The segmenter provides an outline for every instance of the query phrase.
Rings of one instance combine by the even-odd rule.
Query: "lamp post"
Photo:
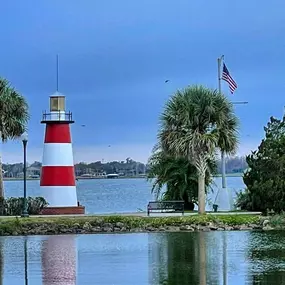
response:
[[[28,211],[27,208],[27,204],[26,181],[26,151],[28,139],[28,134],[25,132],[22,136],[23,147],[24,153],[24,166],[23,170],[24,178],[24,198],[23,209],[21,217],[29,217]]]

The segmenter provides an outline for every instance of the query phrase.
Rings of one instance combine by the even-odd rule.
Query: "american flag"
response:
[[[237,85],[233,78],[231,76],[225,64],[223,62],[223,68],[222,79],[226,81],[229,85],[230,91],[233,95],[234,92],[236,88],[237,90]]]

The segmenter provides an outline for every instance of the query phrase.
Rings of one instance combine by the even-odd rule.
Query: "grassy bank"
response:
[[[192,231],[201,230],[205,231],[212,230],[239,230],[262,229],[265,218],[260,216],[250,215],[206,215],[198,216],[174,217],[148,217],[112,216],[63,217],[41,217],[19,218],[10,217],[0,219],[0,235],[38,235],[61,234],[71,234],[125,232],[143,232],[166,231]]]

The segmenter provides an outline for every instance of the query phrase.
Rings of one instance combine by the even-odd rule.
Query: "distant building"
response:
[[[35,178],[39,178],[40,177],[41,169],[42,168],[32,167],[33,166],[27,168],[27,177]]]
[[[107,174],[107,178],[112,179],[120,177],[119,176],[119,174]]]

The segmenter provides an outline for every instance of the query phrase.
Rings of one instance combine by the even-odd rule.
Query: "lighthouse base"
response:
[[[85,214],[85,207],[80,205],[79,206],[63,207],[47,207],[43,208],[40,214],[43,215],[80,215]]]

